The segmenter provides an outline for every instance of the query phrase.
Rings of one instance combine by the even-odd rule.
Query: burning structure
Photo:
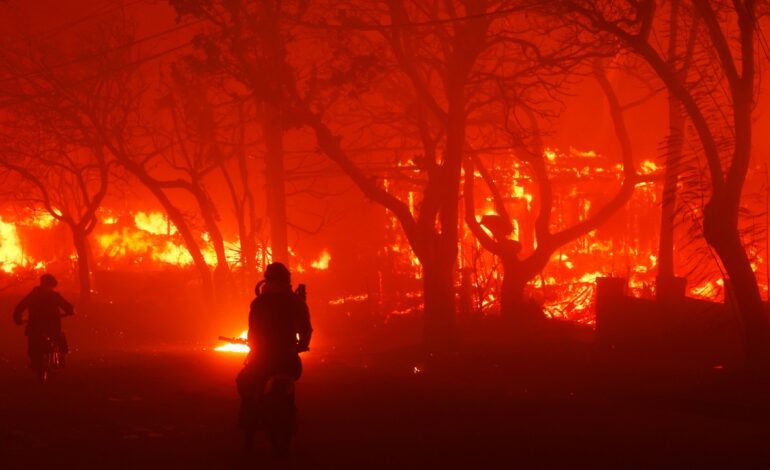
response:
[[[376,12],[355,1],[334,12],[323,2],[169,2],[158,18],[177,19],[176,25],[142,36],[118,18],[105,27],[81,27],[72,43],[37,40],[3,54],[2,94],[13,104],[3,116],[1,169],[8,190],[0,224],[0,268],[7,284],[30,278],[45,270],[71,277],[84,302],[109,295],[99,284],[105,273],[173,271],[189,273],[189,286],[210,301],[241,301],[265,265],[274,259],[291,264],[297,276],[311,276],[324,286],[320,298],[332,313],[365,310],[372,316],[422,315],[428,343],[443,343],[455,333],[455,315],[543,316],[594,325],[595,279],[609,277],[626,278],[630,295],[640,298],[662,297],[669,289],[716,302],[732,299],[751,331],[761,331],[767,281],[766,176],[752,150],[751,130],[756,104],[756,30],[743,20],[745,11],[721,6],[718,20],[709,2],[665,2],[649,10],[584,2],[514,2],[502,9],[490,2],[384,2]],[[736,39],[725,29],[733,19],[745,33]],[[600,123],[595,129],[568,117],[574,107],[582,120]],[[353,185],[369,202],[354,201],[347,191]],[[144,43],[163,46],[161,54],[145,54]],[[649,39],[657,34],[668,39],[666,47]]]
[[[658,240],[662,174],[658,165],[648,160],[641,163],[640,172],[646,177],[627,204],[609,223],[566,245],[553,255],[545,269],[527,284],[528,296],[541,305],[545,316],[593,325],[594,321],[595,283],[597,277],[620,277],[628,280],[630,294],[640,298],[654,298]],[[132,214],[100,213],[101,222],[93,233],[90,250],[94,261],[93,271],[144,272],[158,270],[190,270],[193,260],[173,223],[161,211],[139,212]],[[374,290],[327,292],[328,304],[332,309],[349,310],[352,304],[364,303],[382,315],[417,314],[421,307],[421,263],[411,252],[393,216],[385,214],[385,244],[378,253],[379,262],[363,269],[380,281]],[[583,152],[572,149],[565,153],[549,148],[544,155],[551,168],[554,190],[558,196],[553,213],[553,225],[566,227],[582,221],[606,199],[607,189],[619,186],[623,176],[622,166],[593,151]],[[70,244],[58,242],[67,235],[52,216],[37,212],[20,217],[9,216],[2,222],[0,264],[8,283],[14,279],[34,277],[47,270],[73,271],[78,257]],[[459,276],[455,284],[458,303],[466,305],[467,313],[494,314],[499,312],[501,269],[500,260],[484,249],[466,226],[459,247],[458,271],[469,275]],[[501,195],[512,216],[513,228],[509,238],[521,244],[524,255],[533,251],[537,242],[534,225],[537,188],[522,163],[506,168],[492,166],[490,171],[503,190]],[[698,283],[688,286],[687,296],[721,302],[724,283],[715,265]],[[295,256],[293,261],[299,276],[307,270],[322,272],[329,269],[333,257],[327,248],[314,258]],[[224,242],[228,266],[235,271],[244,265],[239,239]],[[487,192],[477,192],[475,204],[485,216],[496,215],[493,196]],[[208,235],[203,231],[200,241],[204,258],[209,267],[216,267],[217,257]],[[251,263],[258,272],[271,260],[269,245],[260,245]],[[497,156],[489,156],[491,164],[511,161]],[[405,198],[413,202],[416,194],[408,193]],[[760,254],[763,247],[755,246],[752,251]],[[472,177],[480,181],[482,176],[477,172]],[[755,267],[762,269],[761,256]],[[42,246],[53,247],[57,249],[41,250]]]

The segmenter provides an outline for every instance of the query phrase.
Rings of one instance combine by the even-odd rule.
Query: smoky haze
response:
[[[113,465],[117,456],[128,467],[285,465],[286,459],[260,447],[242,453],[235,376],[244,406],[243,379],[267,353],[254,317],[267,267],[280,262],[291,270],[291,291],[304,284],[313,331],[296,331],[303,365],[295,374],[298,421],[290,459],[309,468],[420,466],[627,466],[634,461],[657,467],[669,457],[681,466],[712,460],[755,465],[770,458],[763,443],[770,433],[763,397],[770,368],[768,192],[768,84],[767,6],[763,2],[687,0],[617,2],[500,0],[275,1],[271,0],[8,0],[0,3],[0,312],[0,383],[8,425],[0,428],[9,465],[48,465],[57,452],[69,466]],[[42,290],[67,336],[66,366],[39,384],[35,379],[35,309]],[[56,295],[38,286],[44,273],[56,276]],[[72,302],[76,314],[59,320],[57,309]]]

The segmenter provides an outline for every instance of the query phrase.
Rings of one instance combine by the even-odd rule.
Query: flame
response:
[[[331,259],[331,255],[327,250],[323,250],[323,251],[317,260],[311,262],[311,268],[318,270],[325,270],[329,268],[329,263]]]
[[[248,345],[242,344],[227,343],[213,349],[216,351],[221,352],[240,353],[242,354],[251,352]],[[240,339],[248,339],[248,330],[243,330],[238,337]]]
[[[597,152],[593,150],[583,151],[577,149],[573,147],[570,147],[570,153],[575,156],[579,157],[588,158],[595,158],[599,155]]]
[[[134,227],[116,227],[118,220],[112,216],[107,231],[96,234],[95,239],[107,257],[143,263],[149,262],[184,267],[193,265],[194,261],[186,246],[178,240],[178,232],[175,226],[171,223],[159,212],[144,213],[139,211],[133,218]],[[201,235],[201,254],[206,264],[215,267],[218,263],[216,252],[211,243],[211,236],[204,231]],[[225,261],[232,266],[240,262],[240,241],[225,241]]]
[[[183,246],[168,240],[164,241],[156,240],[147,232],[126,228],[108,233],[96,235],[96,242],[101,246],[105,253],[113,257],[124,258],[137,258],[144,261],[149,261],[180,266],[189,266],[193,264],[193,260],[188,250]],[[204,252],[204,258],[211,264],[215,264],[215,254],[213,260],[210,253]]]
[[[134,217],[135,226],[140,230],[157,235],[171,235],[175,234],[177,230],[175,226],[167,219],[165,215],[159,212],[143,213],[145,212],[138,212]]]
[[[644,297],[653,292],[658,261],[653,240],[648,240],[608,224],[565,246],[527,287],[527,294],[541,304],[547,316],[591,324],[593,320],[596,277],[613,276],[627,278],[629,295]],[[114,213],[106,208],[91,240],[98,269],[123,269],[172,266],[182,268],[193,265],[193,261],[177,229],[163,212]],[[593,150],[546,148],[543,152],[552,180],[555,195],[550,223],[554,232],[579,223],[598,210],[624,179],[623,167]],[[419,311],[422,295],[417,286],[422,277],[422,268],[396,218],[390,213],[385,218],[385,246],[375,254],[387,258],[378,268],[378,279],[367,294],[351,295],[346,290],[330,296],[329,306],[370,302],[387,315],[411,314]],[[494,160],[500,163],[489,171],[497,183],[513,225],[512,239],[520,242],[522,258],[528,256],[539,244],[534,230],[537,187],[530,167],[514,158]],[[471,269],[463,287],[458,274],[458,295],[472,296],[472,307],[485,313],[499,310],[502,269],[500,260],[485,251],[465,227],[458,242],[458,268]],[[45,211],[26,213],[14,221],[0,219],[0,271],[13,274],[22,269],[44,269],[48,259],[35,259],[33,246],[25,246],[30,232],[39,237],[39,229],[51,229],[59,225],[55,217]],[[618,222],[630,228],[647,224],[638,211],[654,211],[660,207],[661,187],[657,178],[648,178],[637,187],[626,214]],[[687,290],[687,296],[715,301],[724,297],[724,282],[714,276]],[[384,178],[384,188],[403,200],[414,215],[420,211],[420,193]],[[327,248],[314,260],[306,259],[299,263],[301,256],[290,249],[298,270],[328,270],[332,256]],[[485,184],[478,184],[477,214],[496,214],[498,209]],[[214,267],[218,261],[209,233],[197,232],[196,241],[207,264]],[[225,241],[225,262],[234,267],[241,263],[239,241]],[[767,263],[756,249],[751,255],[753,269],[760,275]],[[639,164],[640,173],[648,175],[662,169],[651,159]],[[217,351],[247,352],[245,345],[222,345]],[[270,259],[269,249],[264,248],[258,260],[260,266]],[[403,171],[419,172],[412,164],[399,164]],[[72,251],[63,254],[64,260],[75,259]],[[389,292],[394,292],[397,299],[387,298]],[[694,207],[694,214],[701,215],[700,208]],[[759,278],[764,290],[767,280]],[[475,169],[472,177],[482,177]]]
[[[358,295],[353,295],[342,297],[328,301],[328,305],[340,305],[351,302],[362,302],[368,300],[368,294],[360,294]]]
[[[641,167],[641,173],[644,174],[649,174],[654,173],[658,171],[658,165],[654,162],[650,160],[646,160],[642,162]]]
[[[32,226],[45,229],[52,227],[56,221],[56,219],[50,213],[46,212],[39,212],[33,216],[28,218],[21,222],[21,225]],[[57,209],[53,209],[58,213],[59,212]]]
[[[15,225],[4,221],[0,217],[0,269],[7,273],[12,273],[20,266],[24,265],[24,257],[16,227]]]

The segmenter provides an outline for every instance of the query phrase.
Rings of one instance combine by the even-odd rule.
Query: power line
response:
[[[0,84],[32,77],[46,72],[52,70],[64,67],[103,56],[109,53],[128,48],[184,29],[203,22],[205,20],[196,20],[166,30],[143,37],[124,44],[119,45],[104,51],[79,57],[63,62],[44,68],[5,78],[0,80]]]
[[[100,78],[110,74],[155,60],[178,51],[186,48],[192,45],[192,41],[186,41],[186,42],[176,46],[148,56],[143,57],[114,68],[103,70],[89,77],[82,79],[77,83],[81,83]],[[17,105],[33,100],[47,94],[53,93],[54,89],[46,92],[21,98],[17,100],[10,100],[0,104],[0,109],[8,108]]]
[[[285,21],[309,28],[318,29],[352,30],[365,31],[393,30],[398,29],[405,29],[444,25],[480,19],[500,17],[529,10],[536,7],[532,5],[507,8],[489,12],[467,15],[461,17],[430,20],[421,22],[414,22],[368,25],[361,24],[357,25],[327,24],[306,22],[288,19]]]
[[[123,9],[128,8],[137,4],[146,2],[148,0],[136,0],[123,4],[119,5],[100,12],[96,12],[82,17],[71,20],[53,28],[35,35],[16,39],[15,41],[9,42],[6,46],[29,41],[49,38],[78,25],[93,19],[101,17]],[[104,4],[115,3],[108,0]]]

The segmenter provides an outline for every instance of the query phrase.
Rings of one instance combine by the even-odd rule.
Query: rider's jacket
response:
[[[309,344],[312,332],[308,306],[303,298],[293,292],[289,286],[279,286],[267,282],[261,294],[251,302],[249,317],[249,342],[252,354],[257,361],[270,363],[276,366],[296,360],[299,351],[306,350]]]
[[[74,312],[73,306],[67,301],[57,291],[36,286],[28,295],[22,299],[16,307],[13,314],[13,318],[17,325],[21,323],[24,310],[29,310],[29,320],[25,331],[28,336],[39,334],[57,334],[61,332],[61,326],[60,311],[67,315],[72,315]]]

